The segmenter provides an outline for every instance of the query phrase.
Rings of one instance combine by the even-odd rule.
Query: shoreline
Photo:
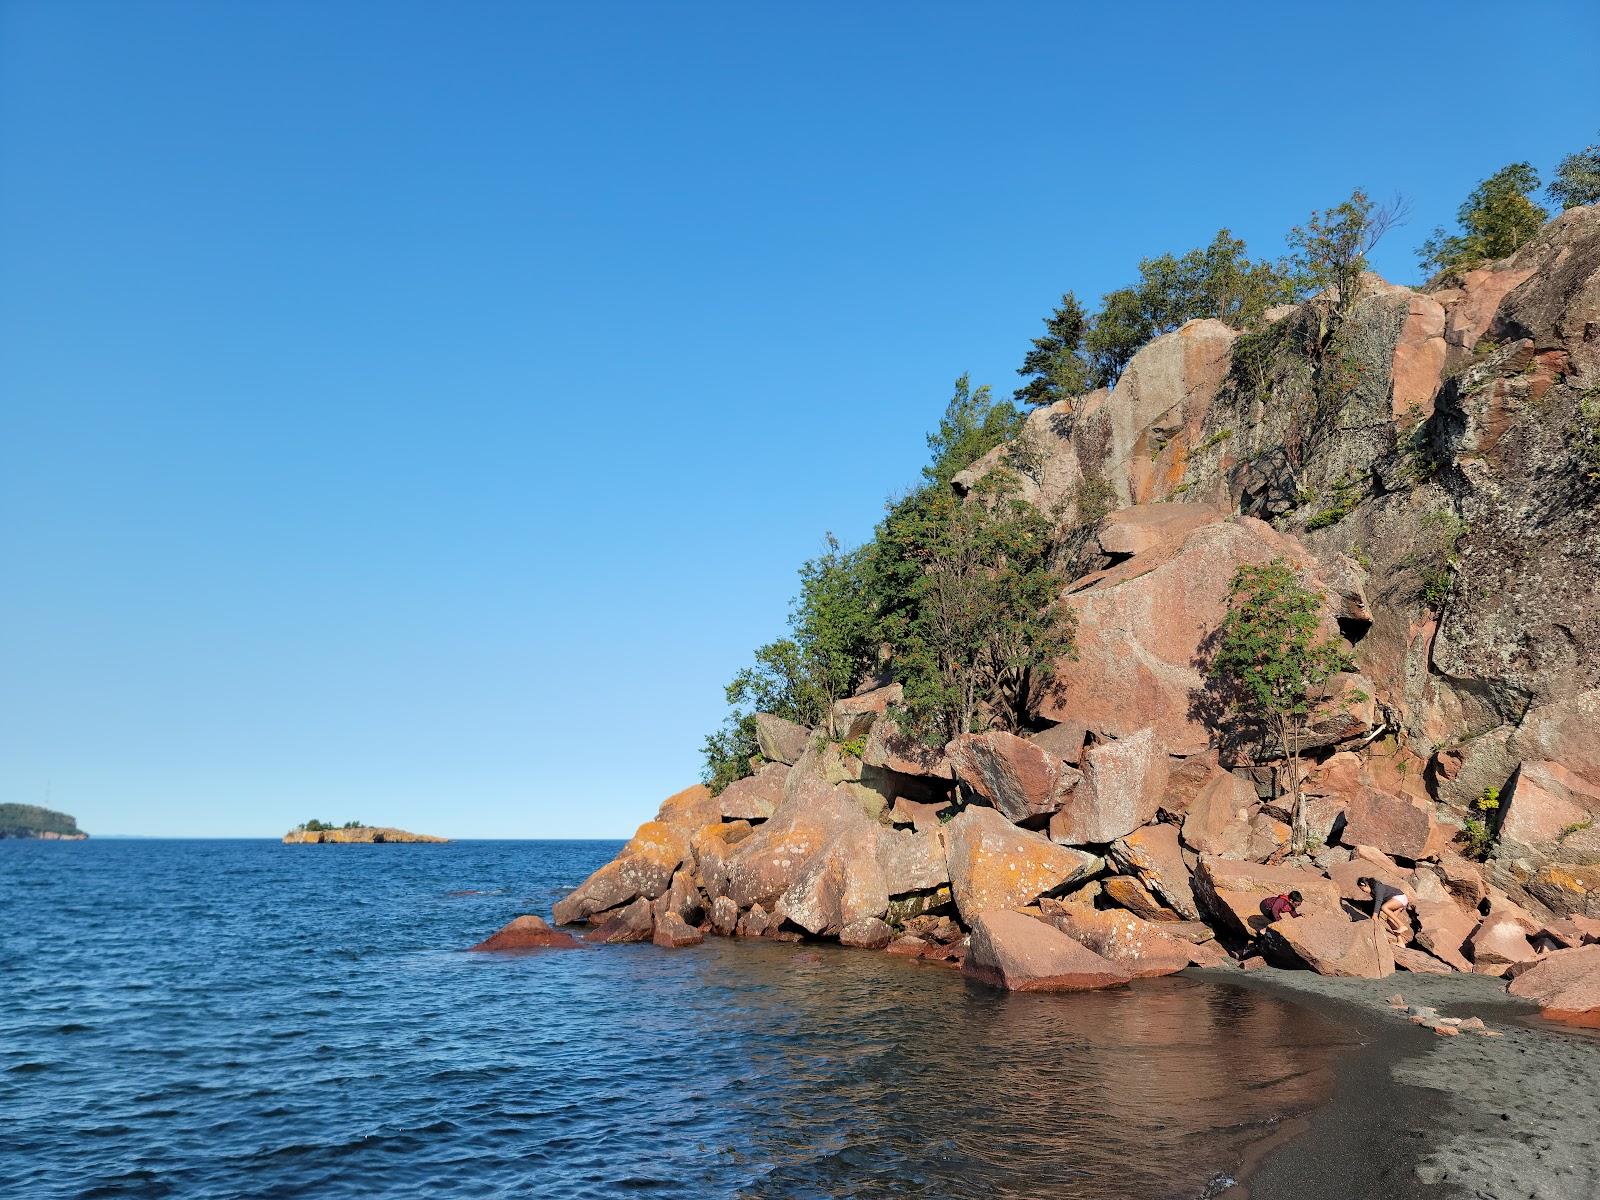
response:
[[[1542,1200],[1587,1200],[1600,1194],[1600,1038],[1540,1019],[1535,1008],[1505,994],[1503,981],[1486,976],[1398,974],[1381,979],[1346,979],[1268,968],[1245,972],[1214,968],[1191,973],[1210,982],[1291,994],[1295,1001],[1353,1028],[1361,1039],[1360,1049],[1337,1060],[1334,1092],[1326,1104],[1304,1117],[1304,1131],[1267,1147],[1240,1168],[1238,1185],[1222,1195],[1235,1200],[1346,1200],[1353,1195],[1398,1200],[1502,1200],[1514,1196],[1538,1196]],[[1441,1037],[1390,1008],[1388,998],[1398,992],[1410,1002],[1436,1006],[1443,1016],[1480,1017],[1502,1037]]]

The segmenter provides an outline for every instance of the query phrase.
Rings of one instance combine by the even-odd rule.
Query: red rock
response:
[[[1189,870],[1183,856],[1176,827],[1165,823],[1146,826],[1121,839],[1111,847],[1110,856],[1122,870],[1134,873],[1143,885],[1168,905],[1178,916],[1191,920],[1198,919],[1199,913],[1192,890]]]
[[[1105,844],[1127,835],[1153,820],[1164,796],[1170,768],[1166,755],[1152,729],[1144,729],[1116,740],[1096,746],[1083,754],[1083,779],[1059,803],[1059,810],[1050,822],[1050,839],[1066,845]]]
[[[1165,934],[1157,924],[1139,919],[1131,914],[1079,909],[1054,917],[1051,924],[1080,944],[1121,967],[1133,978],[1146,978],[1173,974],[1191,965],[1196,946]]]
[[[689,871],[685,869],[676,873],[667,891],[655,901],[653,907],[658,925],[666,913],[677,915],[687,926],[698,926],[705,914],[705,900]]]
[[[1475,909],[1488,894],[1481,867],[1457,854],[1447,852],[1441,855],[1438,865],[1440,875],[1446,889],[1461,903]]]
[[[1457,1027],[1443,1024],[1432,1025],[1432,1030],[1436,1035],[1450,1037],[1459,1036],[1460,1031]]]
[[[1590,1023],[1600,1011],[1600,946],[1590,945],[1553,952],[1535,965],[1519,974],[1508,987],[1511,994],[1535,1001],[1547,1016],[1558,1019],[1579,1019]]]
[[[1320,912],[1296,918],[1284,918],[1269,925],[1261,936],[1269,956],[1286,956],[1303,962],[1318,974],[1341,977],[1380,978],[1393,974],[1395,967],[1394,950],[1388,939],[1371,920],[1352,920],[1342,912]]]
[[[518,916],[485,940],[471,947],[472,951],[519,951],[576,948],[580,945],[579,941],[567,933],[553,930],[543,919],[535,915]]]
[[[1528,931],[1524,924],[1513,915],[1490,913],[1469,939],[1474,973],[1503,977],[1513,965],[1534,960],[1538,956],[1528,939]]]
[[[948,780],[953,778],[953,772],[942,748],[931,747],[902,731],[892,717],[884,716],[873,724],[863,751],[863,763],[867,766],[891,771],[901,775],[923,779]]]
[[[1167,787],[1160,803],[1160,811],[1170,819],[1181,822],[1195,798],[1221,771],[1215,751],[1188,757],[1174,764],[1169,771]]]
[[[1254,786],[1244,779],[1229,772],[1218,770],[1193,799],[1184,818],[1182,829],[1182,841],[1200,854],[1232,859],[1249,858],[1254,838],[1249,823],[1257,802]]]
[[[746,821],[725,822],[718,820],[703,827],[694,834],[691,840],[691,853],[701,886],[712,896],[725,894],[727,886],[728,863],[738,845],[750,835],[753,827]]]
[[[655,945],[667,948],[681,948],[700,944],[704,939],[703,934],[697,929],[691,927],[676,912],[668,911],[656,920],[652,939]]]
[[[665,891],[678,868],[688,861],[690,853],[689,837],[672,824],[657,820],[642,825],[616,858],[602,867],[571,893],[555,905],[553,915],[557,924],[572,924],[593,914],[616,908],[636,898],[653,899]]]
[[[1204,691],[1202,641],[1222,623],[1231,579],[1240,563],[1263,563],[1279,557],[1310,564],[1300,545],[1254,518],[1222,519],[1215,511],[1211,521],[1187,531],[1176,545],[1163,544],[1076,583],[1067,599],[1077,615],[1076,657],[1056,663],[1054,684],[1039,708],[1044,720],[1077,721],[1098,732],[1125,737],[1150,726],[1166,752],[1181,756],[1205,751],[1212,732],[1196,714],[1194,698]],[[1335,628],[1331,608],[1326,616],[1329,629]],[[1132,520],[1131,510],[1124,509],[1118,518]]]
[[[857,800],[841,787],[830,786],[817,777],[804,775],[797,784],[793,776],[803,770],[798,765],[791,774],[789,794],[775,814],[735,847],[726,862],[726,892],[742,910],[757,904],[770,907],[801,879],[813,857],[821,854],[836,842],[868,839],[880,827],[866,816]]]
[[[650,902],[642,896],[623,908],[604,914],[585,936],[586,941],[604,944],[613,944],[649,941],[654,933],[654,916]]]
[[[929,943],[922,938],[907,934],[894,939],[886,948],[886,952],[890,954],[912,957],[918,957]]]
[[[1269,866],[1203,856],[1193,878],[1196,897],[1202,907],[1224,928],[1237,935],[1249,937],[1259,932],[1268,922],[1261,910],[1261,901],[1267,897],[1299,890],[1303,897],[1302,913],[1306,915],[1343,915],[1336,886],[1314,871],[1293,866]]]
[[[754,721],[758,744],[762,756],[773,763],[795,764],[810,745],[812,734],[810,730],[780,717],[768,714],[756,714]]]
[[[709,914],[712,931],[723,936],[734,936],[739,916],[738,908],[731,899],[724,895],[716,897],[711,903]]]
[[[770,921],[768,914],[763,905],[756,903],[747,911],[740,915],[734,930],[735,936],[743,938],[759,938],[766,930]]]
[[[1471,972],[1472,964],[1464,953],[1466,945],[1478,924],[1478,913],[1452,902],[1416,901],[1413,906],[1418,926],[1414,939],[1417,945],[1458,971]]]
[[[1351,799],[1345,811],[1346,823],[1340,838],[1346,846],[1369,845],[1393,856],[1414,861],[1439,855],[1448,843],[1448,836],[1427,808],[1405,799],[1374,792],[1369,792]]]
[[[1436,294],[1436,298],[1446,305],[1445,339],[1450,346],[1470,354],[1489,330],[1502,300],[1533,273],[1532,268],[1505,268],[1485,267],[1466,272],[1461,276],[1462,288]]]
[[[876,832],[876,852],[888,893],[892,896],[938,888],[950,882],[950,877],[944,827],[936,821],[932,828],[919,832],[905,830],[881,829]]]
[[[1363,903],[1371,900],[1371,895],[1357,887],[1357,880],[1363,877],[1371,877],[1404,891],[1413,899],[1409,873],[1386,859],[1378,863],[1354,857],[1349,862],[1332,864],[1326,872],[1338,889],[1341,898],[1357,903]]]
[[[721,818],[754,821],[770,818],[784,796],[784,783],[791,768],[780,763],[768,763],[754,774],[729,784],[718,796]]]
[[[696,831],[708,823],[720,819],[721,808],[718,800],[704,784],[698,784],[670,796],[662,803],[655,818],[656,822],[669,826],[686,839]]]
[[[1499,833],[1502,842],[1509,841],[1532,847],[1548,843],[1558,843],[1575,832],[1584,832],[1600,823],[1600,783],[1587,780],[1557,763],[1545,761],[1524,761],[1518,768],[1508,797],[1504,798],[1504,811]]]
[[[1182,919],[1178,913],[1166,907],[1150,893],[1137,877],[1129,875],[1119,875],[1106,878],[1102,882],[1104,893],[1111,902],[1141,919],[1154,922],[1174,922]]]
[[[1061,805],[1064,795],[1078,783],[1078,773],[1050,752],[1032,742],[1003,731],[980,734],[964,734],[951,741],[944,750],[958,780],[1014,822],[1055,812]]]
[[[883,921],[873,916],[846,924],[839,932],[839,941],[846,946],[878,950],[888,947],[895,938],[894,931]]]
[[[1412,946],[1392,947],[1392,953],[1397,967],[1413,973],[1441,975],[1449,975],[1455,973],[1451,968],[1427,952]]]
[[[1007,909],[978,912],[971,920],[970,944],[962,970],[968,975],[989,985],[1015,991],[1063,991],[1095,989],[1126,983],[1132,977],[1121,967],[1097,955],[1050,925]]]
[[[836,701],[832,708],[835,737],[847,740],[867,734],[873,726],[889,709],[903,700],[903,687],[896,683]]]
[[[1433,415],[1435,397],[1441,385],[1446,353],[1444,306],[1431,297],[1413,292],[1407,297],[1408,309],[1393,355],[1391,368],[1392,390],[1392,413],[1395,420],[1408,427]]]
[[[863,821],[862,827],[839,835],[807,857],[804,866],[780,900],[789,920],[814,935],[835,934],[845,926],[869,918],[882,917],[888,909],[889,894],[877,853],[878,828]]]
[[[967,921],[982,911],[1022,906],[1047,893],[1060,891],[1083,879],[1099,867],[1102,861],[1097,856],[1055,844],[1038,834],[1016,827],[995,809],[973,805],[962,810],[947,826],[948,859],[955,903]]]
[[[1076,767],[1080,764],[1088,732],[1083,723],[1070,721],[1053,725],[1045,729],[1028,735],[1028,739],[1066,764]]]
[[[942,801],[929,803],[909,800],[898,796],[889,812],[891,822],[898,827],[910,826],[920,833],[939,830],[944,823],[940,818],[940,813],[952,813],[951,804]]]

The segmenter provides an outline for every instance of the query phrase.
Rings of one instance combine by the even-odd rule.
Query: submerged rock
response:
[[[471,947],[471,951],[520,951],[579,948],[580,942],[570,934],[552,929],[544,920],[536,915],[524,915],[515,918],[487,939]]]

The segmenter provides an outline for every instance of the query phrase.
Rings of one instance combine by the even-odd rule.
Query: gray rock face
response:
[[[754,717],[758,744],[762,756],[772,762],[791,765],[797,762],[810,743],[811,737],[810,730],[777,716],[761,713]]]

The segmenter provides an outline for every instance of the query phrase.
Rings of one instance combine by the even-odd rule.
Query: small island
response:
[[[78,829],[75,817],[39,806],[9,803],[0,804],[0,838],[82,841],[88,839],[88,834]]]
[[[314,819],[305,822],[285,834],[282,840],[284,844],[320,844],[445,843],[450,839],[431,835],[414,833],[395,828],[368,826],[356,820],[337,827]]]

